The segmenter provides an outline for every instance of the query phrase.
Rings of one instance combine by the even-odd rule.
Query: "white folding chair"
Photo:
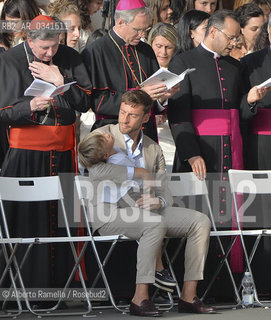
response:
[[[65,207],[63,194],[59,177],[53,176],[52,177],[22,178],[0,177],[0,208],[3,226],[3,231],[0,230],[0,242],[5,260],[6,266],[0,280],[0,286],[8,272],[11,282],[10,290],[14,289],[17,297],[18,291],[16,284],[17,279],[22,292],[22,297],[26,304],[28,310],[32,313],[38,316],[52,316],[51,311],[55,311],[59,306],[74,276],[76,270],[78,270],[82,287],[84,291],[87,306],[87,310],[80,312],[54,312],[53,316],[80,315],[87,315],[91,310],[91,305],[85,283],[80,266],[80,262],[84,252],[82,251],[78,257],[74,243],[81,241],[85,242],[89,241],[89,237],[72,237],[71,234]],[[62,291],[61,297],[53,308],[47,309],[33,310],[30,304],[22,276],[21,269],[33,245],[47,243],[56,243],[59,242],[65,242],[70,244],[75,264]],[[59,202],[65,226],[66,233],[66,237],[48,237],[22,238],[11,238],[5,210],[3,201],[28,202],[35,202],[50,201],[55,200]],[[20,263],[16,259],[16,251],[19,245],[29,245]],[[21,301],[17,299],[18,309],[17,314],[22,313]],[[24,214],[22,211],[17,214]]]
[[[89,177],[79,176],[75,176],[75,183],[82,210],[85,226],[87,230],[87,234],[90,238],[90,243],[98,266],[99,270],[91,286],[93,288],[95,287],[101,276],[107,291],[110,301],[113,307],[117,310],[121,312],[128,312],[128,306],[118,306],[116,303],[109,284],[105,270],[104,270],[118,242],[136,241],[120,234],[118,235],[97,236],[93,236],[89,217],[91,217],[91,201],[93,196],[91,182]],[[111,243],[111,245],[104,258],[102,262],[97,249],[96,243]]]
[[[232,283],[236,300],[239,304],[241,301],[240,296],[233,276],[227,258],[234,243],[236,238],[241,232],[234,230],[228,230],[218,231],[216,227],[211,206],[210,203],[207,186],[205,180],[200,180],[196,177],[194,173],[190,172],[188,173],[174,173],[168,174],[169,188],[173,197],[196,196],[202,196],[205,201],[207,207],[210,220],[211,220],[212,228],[213,229],[210,234],[211,237],[216,237],[223,257],[222,258],[215,274],[210,282],[201,299],[202,300],[205,298],[211,287],[217,275],[220,271],[224,263],[225,263]],[[168,256],[167,258],[168,261],[170,261],[169,266],[171,273],[174,274],[174,271],[172,265],[176,259],[184,243],[184,239],[182,239],[173,256],[170,260]],[[225,251],[221,242],[220,236],[229,236],[233,237],[231,244],[227,250]],[[179,297],[181,297],[181,292],[179,287],[177,285],[177,292]],[[167,252],[165,250],[165,254],[167,257]]]
[[[0,280],[0,289],[7,273],[9,273],[10,280],[14,289],[18,309],[13,312],[8,312],[10,313],[3,312],[3,314],[0,314],[0,318],[4,318],[9,317],[15,318],[21,314],[23,310],[22,307],[21,302],[19,298],[18,290],[16,284],[14,274],[10,266],[12,262],[13,258],[18,247],[19,243],[23,243],[21,238],[8,239],[4,239],[2,234],[1,225],[0,226],[0,242],[1,246],[0,257],[1,259],[1,254],[3,255],[6,263],[6,265],[2,273]],[[15,244],[14,245],[13,249],[10,255],[9,254],[7,250],[5,245],[11,243]]]
[[[254,287],[254,295],[256,303],[262,306],[266,306],[264,303],[260,302],[258,296],[255,283],[251,266],[252,261],[257,248],[262,236],[269,236],[271,233],[271,231],[261,228],[257,228],[253,230],[243,230],[242,226],[242,222],[245,222],[245,219],[243,209],[243,204],[238,208],[238,202],[237,197],[241,195],[241,196],[246,194],[250,196],[258,194],[271,194],[271,171],[266,170],[264,171],[235,170],[231,169],[229,172],[229,177],[231,192],[232,192],[237,225],[239,231],[241,231],[240,238],[244,254],[245,261],[247,269],[251,274]],[[256,239],[249,255],[248,254],[244,238],[244,236],[255,236]]]

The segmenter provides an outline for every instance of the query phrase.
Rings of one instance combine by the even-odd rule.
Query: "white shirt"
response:
[[[132,149],[134,142],[126,133],[124,136],[126,146],[127,154],[118,148],[114,148],[117,152],[109,157],[107,160],[107,163],[115,164],[127,167],[127,180],[120,185],[112,184],[112,182],[108,181],[103,182],[103,190],[102,201],[104,202],[115,203],[119,201],[131,188],[138,189],[142,186],[142,180],[133,180],[134,172],[134,168],[139,167],[144,168],[144,162],[142,150],[142,144],[143,134],[141,131],[141,137],[139,142],[136,148],[133,153]]]

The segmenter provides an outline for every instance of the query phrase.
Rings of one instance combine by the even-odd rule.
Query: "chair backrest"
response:
[[[92,229],[89,222],[90,221],[92,221],[88,219],[91,219],[89,215],[93,212],[90,212],[91,210],[89,206],[89,200],[91,200],[93,195],[93,187],[89,177],[81,176],[75,176],[75,185],[80,203],[81,205],[83,216],[85,224],[85,228],[87,229],[87,234],[92,237]]]
[[[204,195],[208,195],[208,191],[205,180],[199,180],[192,171],[188,173],[174,173],[168,174],[168,186],[170,190],[172,196],[183,196]]]
[[[267,170],[262,171],[254,170],[256,171],[250,170],[239,170],[229,169],[229,177],[230,185],[232,193],[258,194],[266,194],[271,193],[271,171]]]
[[[79,200],[90,200],[91,196],[92,198],[92,193],[93,189],[92,184],[88,176],[75,176],[75,184]]]
[[[33,177],[28,178],[10,177],[0,177],[0,200],[14,201],[18,201],[22,202],[26,201],[30,202],[35,201],[63,200],[63,195],[61,186],[60,181],[58,176],[51,176],[49,177]]]

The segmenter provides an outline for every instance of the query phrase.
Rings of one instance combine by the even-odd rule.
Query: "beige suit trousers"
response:
[[[122,234],[132,239],[138,240],[139,244],[137,252],[137,270],[136,283],[154,283],[155,279],[155,274],[156,260],[160,247],[165,236],[172,238],[179,238],[186,237],[187,241],[185,251],[185,259],[184,263],[185,267],[184,281],[197,280],[202,280],[205,262],[209,244],[209,237],[211,224],[209,218],[205,215],[194,210],[176,207],[168,207],[164,209],[159,213],[155,213],[134,207],[128,207],[126,208],[113,208],[114,211],[109,222],[105,224],[98,230],[101,235],[107,235]]]

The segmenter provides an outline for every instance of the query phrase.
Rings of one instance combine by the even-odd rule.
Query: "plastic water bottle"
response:
[[[243,289],[242,290],[242,303],[243,307],[248,308],[252,308],[254,304],[254,288],[252,278],[250,272],[245,272],[245,273],[244,277],[242,281],[242,285]]]

